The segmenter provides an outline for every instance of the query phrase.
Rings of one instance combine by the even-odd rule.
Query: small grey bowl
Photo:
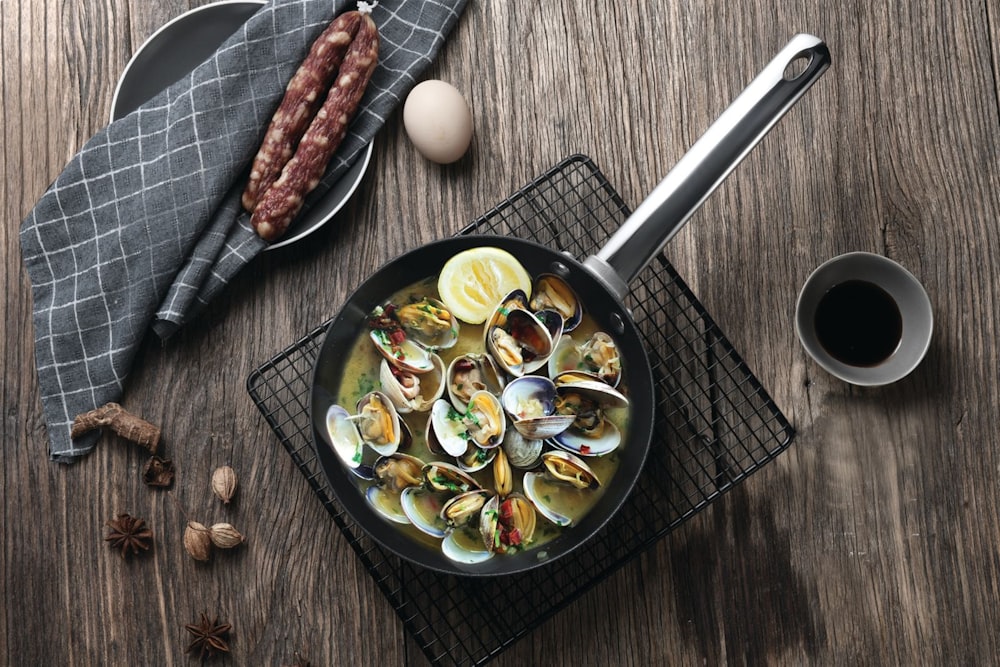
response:
[[[906,376],[919,365],[929,348],[933,329],[933,315],[929,297],[920,282],[907,270],[896,262],[880,255],[864,252],[852,252],[829,259],[813,271],[800,291],[796,305],[795,326],[798,337],[805,350],[822,368],[837,378],[856,385],[877,386],[892,383]],[[872,366],[855,366],[846,364],[831,356],[817,339],[815,328],[816,308],[823,296],[833,287],[848,280],[861,280],[875,284],[887,292],[897,304],[902,320],[902,337],[896,350],[882,363]]]

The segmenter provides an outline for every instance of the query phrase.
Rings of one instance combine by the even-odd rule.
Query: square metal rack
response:
[[[493,658],[777,456],[791,443],[795,433],[776,405],[672,266],[660,254],[631,285],[627,304],[644,338],[655,381],[657,418],[649,456],[632,493],[615,516],[587,544],[559,559],[559,567],[540,567],[515,577],[479,578],[445,575],[416,566],[383,549],[341,509],[328,485],[312,444],[309,400],[312,370],[330,320],[320,325],[252,372],[247,381],[249,394],[404,625],[433,665],[480,665]],[[579,154],[567,158],[469,225],[462,233],[489,233],[529,238],[582,259],[597,250],[628,216],[627,206],[590,159]],[[493,610],[516,606],[525,613],[498,617]]]

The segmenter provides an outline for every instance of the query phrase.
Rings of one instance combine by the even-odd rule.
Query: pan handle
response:
[[[774,125],[823,74],[831,62],[829,50],[823,41],[811,34],[796,35],[734,101],[682,158],[599,251],[585,260],[584,264],[621,299],[628,292],[628,285],[680,229],[707,198]]]

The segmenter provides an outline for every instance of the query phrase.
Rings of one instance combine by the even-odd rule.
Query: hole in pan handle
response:
[[[820,77],[829,67],[831,60],[827,45],[814,35],[800,34],[795,36],[743,91],[680,160],[599,251],[583,263],[620,299],[628,292],[627,286],[681,228],[707,198],[774,125]]]

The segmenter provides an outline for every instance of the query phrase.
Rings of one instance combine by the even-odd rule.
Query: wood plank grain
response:
[[[210,312],[168,342],[145,341],[126,389],[125,406],[164,426],[164,452],[178,465],[178,482],[169,494],[145,488],[139,476],[146,453],[111,437],[71,468],[47,462],[33,362],[30,289],[22,268],[17,233],[20,221],[79,146],[105,123],[116,78],[136,47],[162,23],[203,2],[102,0],[84,3],[0,2],[0,203],[0,311],[4,316],[2,410],[0,653],[12,664],[188,664],[184,626],[204,610],[233,622],[232,657],[221,664],[291,664],[296,651],[316,664],[428,664],[421,652],[245,394],[245,377],[255,366],[334,313],[360,279],[403,250],[451,234],[570,152],[589,153],[629,204],[635,206],[793,32],[814,31],[830,43],[835,65],[695,216],[665,252],[799,430],[794,446],[764,470],[498,656],[496,665],[990,663],[1000,650],[998,511],[993,500],[1000,478],[1000,436],[996,431],[998,302],[1000,119],[1000,13],[991,2],[796,3],[777,6],[757,0],[661,3],[471,3],[427,76],[451,81],[469,98],[477,128],[470,154],[453,166],[432,165],[416,155],[396,114],[378,136],[371,171],[350,204],[306,245],[266,254],[242,273]],[[848,249],[878,252],[902,262],[925,283],[935,308],[936,336],[926,361],[902,383],[878,389],[852,388],[827,376],[802,352],[791,326],[797,289],[815,265]],[[230,521],[248,536],[246,545],[201,565],[180,547],[186,513],[199,522]],[[152,554],[125,562],[103,544],[104,522],[122,510],[147,518],[156,535]],[[226,508],[211,495],[207,476],[219,464],[231,463],[242,479],[237,500]]]

